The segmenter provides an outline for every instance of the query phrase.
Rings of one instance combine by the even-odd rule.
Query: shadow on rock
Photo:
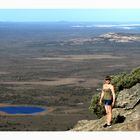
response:
[[[126,117],[125,116],[121,116],[120,114],[118,115],[114,118],[113,119],[112,123],[114,124],[119,123],[123,123],[125,121]]]

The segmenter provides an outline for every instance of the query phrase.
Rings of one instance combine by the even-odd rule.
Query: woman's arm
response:
[[[102,90],[100,99],[99,103],[101,106],[102,102],[104,95],[104,91]]]
[[[111,87],[111,90],[113,98],[112,106],[114,106],[115,102],[115,92],[113,84]]]

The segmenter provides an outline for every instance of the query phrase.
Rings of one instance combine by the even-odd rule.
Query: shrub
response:
[[[104,115],[105,115],[105,110],[103,105],[99,105],[100,95],[98,94],[93,96],[92,97],[91,102],[89,107],[89,111],[92,113],[95,113],[99,119],[100,118]]]
[[[127,74],[121,74],[112,76],[112,83],[115,87],[116,88],[116,92],[118,92],[126,88],[130,88],[136,84],[140,82],[140,67],[137,68],[131,71],[131,73]]]

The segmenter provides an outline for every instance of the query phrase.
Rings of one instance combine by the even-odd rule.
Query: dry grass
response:
[[[35,58],[33,59],[42,60],[49,60],[64,61],[80,61],[85,60],[100,59],[122,59],[122,57],[110,55],[108,54],[104,54],[100,55],[65,55],[54,57],[45,57]]]
[[[57,79],[53,79],[49,81],[13,81],[5,82],[1,82],[1,84],[12,85],[41,85],[46,86],[44,85],[48,86],[52,86],[67,85],[73,85],[77,86],[92,87],[96,87],[99,82],[99,79],[87,78],[83,79],[85,78],[55,78]]]

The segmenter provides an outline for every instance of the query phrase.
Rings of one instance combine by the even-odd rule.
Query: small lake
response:
[[[1,108],[0,106],[0,111],[10,114],[29,114],[40,113],[46,110],[47,109],[41,108],[43,107],[38,107],[24,106],[2,106]]]

